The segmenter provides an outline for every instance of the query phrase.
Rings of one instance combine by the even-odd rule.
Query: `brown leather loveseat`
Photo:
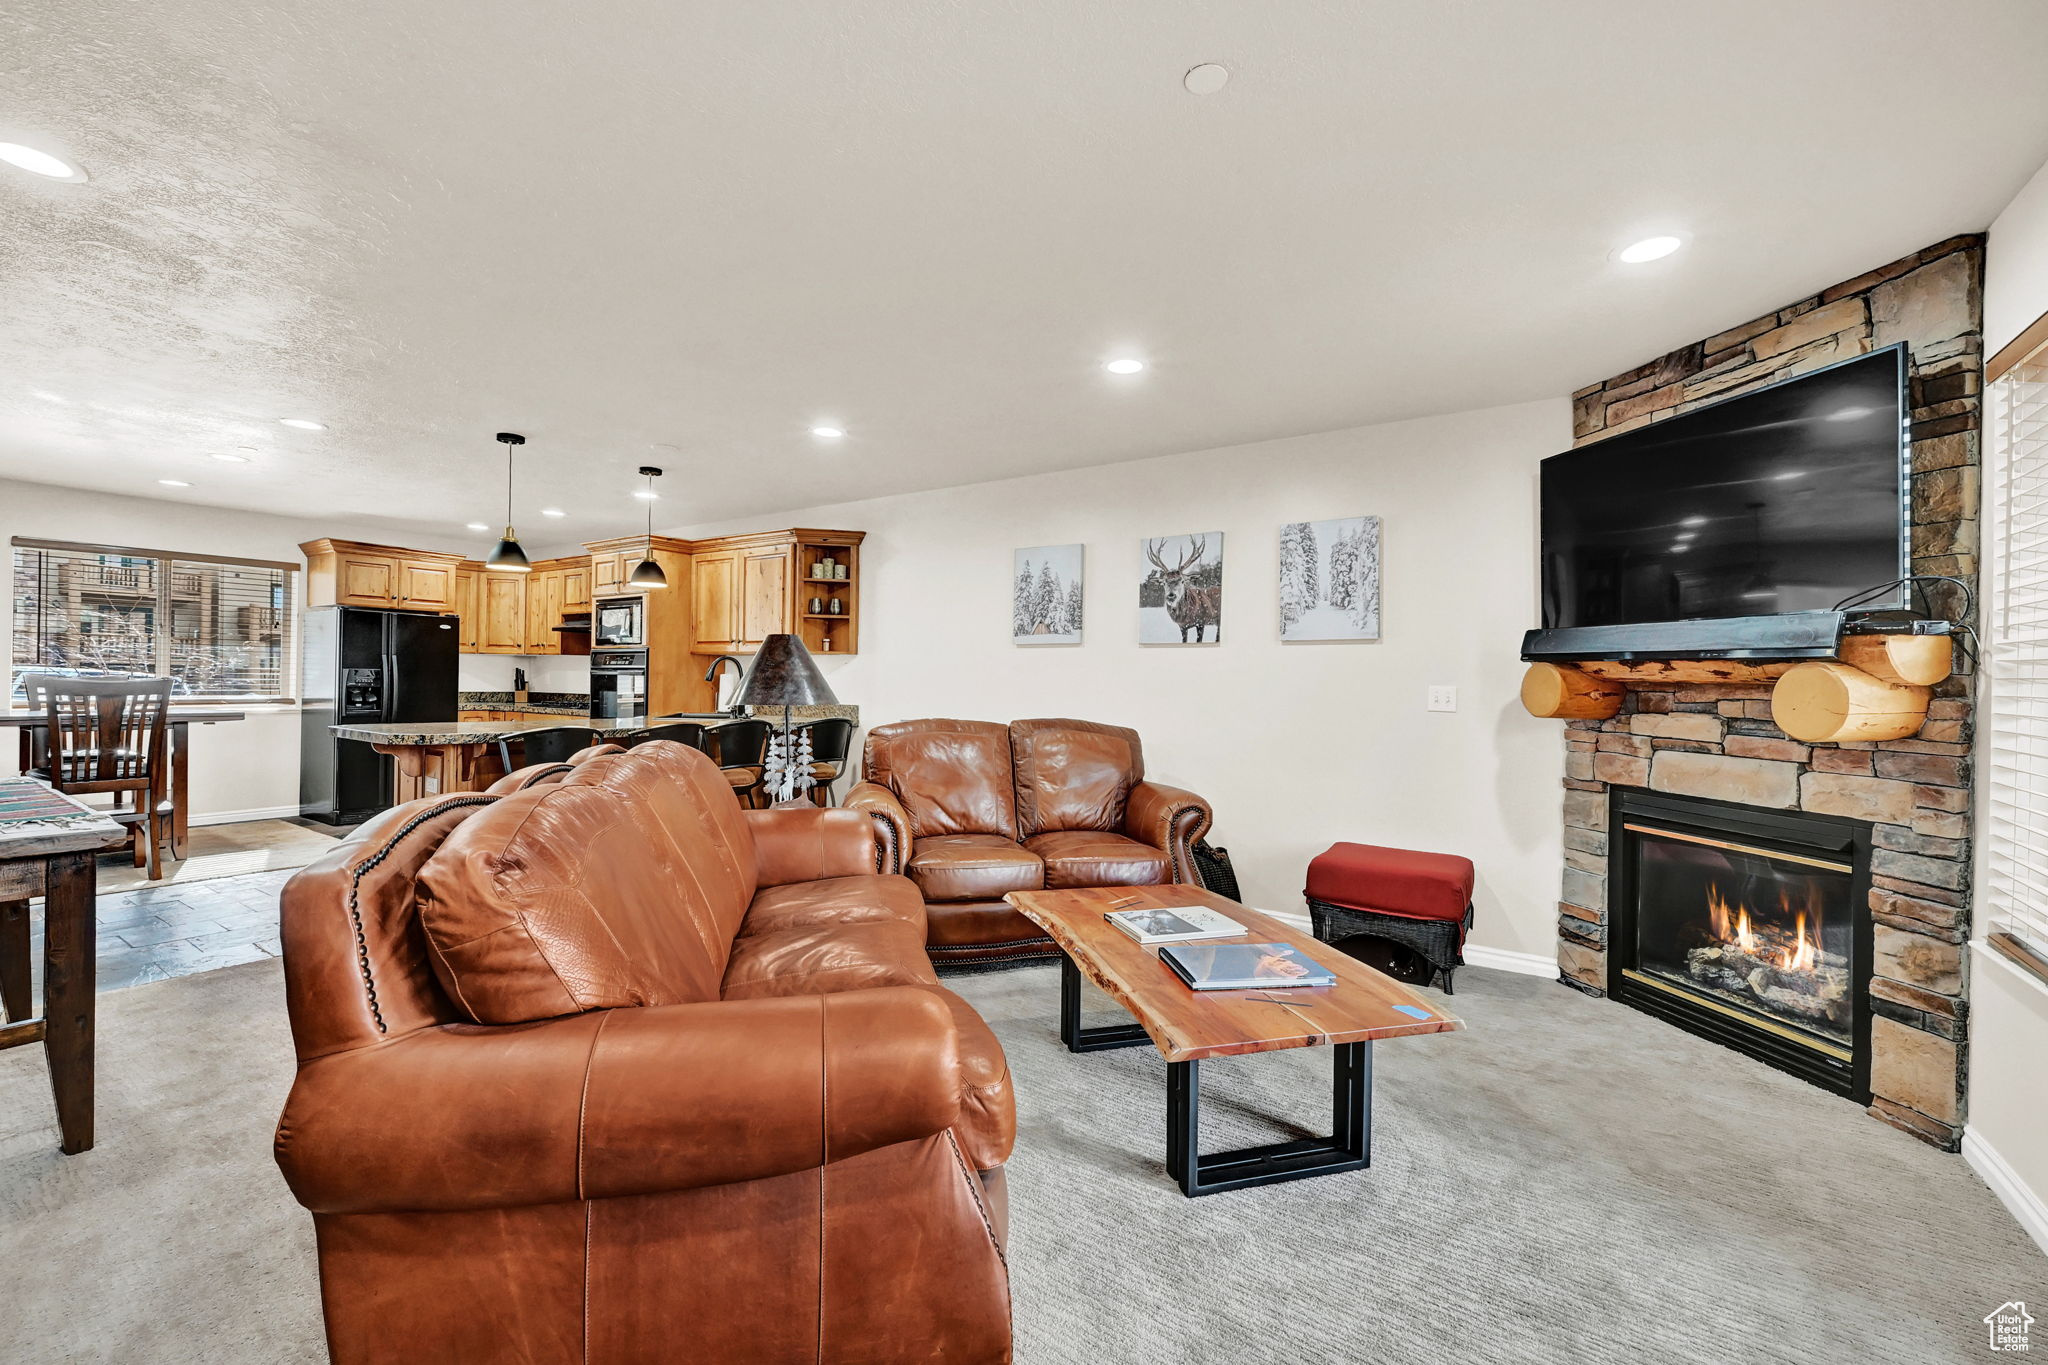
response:
[[[868,732],[864,749],[864,780],[847,795],[845,806],[872,816],[886,841],[885,867],[906,873],[926,900],[928,951],[936,964],[976,965],[1056,955],[1050,940],[1001,899],[1008,891],[1198,882],[1191,847],[1212,822],[1210,805],[1192,793],[1146,780],[1139,734],[1127,728],[1069,719],[1029,719],[1008,724],[931,718],[883,725]]]
[[[299,1070],[276,1134],[276,1157],[296,1197],[314,1213],[328,1339],[334,1361],[634,1365],[644,1362],[1008,1362],[1011,1351],[1002,1172],[1015,1129],[1003,1052],[978,1014],[938,985],[923,951],[924,904],[909,881],[880,873],[873,820],[841,810],[742,811],[719,770],[697,750],[658,741],[572,767],[551,765],[508,794],[458,793],[398,806],[288,883],[283,896],[284,962]]]

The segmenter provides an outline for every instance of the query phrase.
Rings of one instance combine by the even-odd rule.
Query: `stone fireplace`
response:
[[[1871,1114],[1950,1151],[1961,1139],[1968,1014],[1963,949],[1970,921],[1971,679],[1962,668],[1937,688],[1924,726],[1908,740],[1833,744],[1795,743],[1771,722],[1770,685],[1632,683],[1618,715],[1568,722],[1558,962],[1565,983],[1670,1017],[1711,1036],[1716,1019],[1797,1049],[1761,1058],[1867,1104]],[[1573,394],[1575,444],[1581,445],[1895,342],[1907,343],[1912,376],[1911,570],[1976,582],[1978,540],[1982,237],[1942,242]],[[1846,886],[1781,874],[1799,864],[1691,843],[1641,834],[1634,802],[1664,798],[1748,813],[1746,848],[1799,853],[1797,841],[1762,837],[1779,817],[1809,816],[1861,834],[1820,861],[1849,867]],[[1663,879],[1693,922],[1665,925],[1677,941],[1646,950],[1637,895],[1643,876]],[[1960,616],[1959,594],[1938,588],[1927,605],[1934,615]],[[1848,1037],[1831,1012],[1838,982]]]

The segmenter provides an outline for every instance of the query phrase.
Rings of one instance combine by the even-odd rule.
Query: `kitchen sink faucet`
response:
[[[744,681],[746,671],[744,664],[734,655],[719,655],[713,659],[704,676],[705,681],[714,682],[714,709],[716,709],[717,691],[716,680],[722,665],[730,664],[735,671],[735,699],[739,694],[739,687]],[[736,703],[727,709],[735,717],[743,716],[745,712],[743,707]]]

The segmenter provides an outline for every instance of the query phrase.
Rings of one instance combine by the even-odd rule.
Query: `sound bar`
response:
[[[1530,662],[1568,662],[1584,660],[1646,661],[1692,659],[1731,659],[1766,661],[1834,658],[1849,621],[1849,612],[1815,611],[1762,616],[1530,630],[1524,635],[1521,658]]]

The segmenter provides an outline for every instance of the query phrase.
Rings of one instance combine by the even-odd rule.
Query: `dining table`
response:
[[[173,704],[166,713],[170,754],[170,798],[173,804],[174,841],[181,848],[185,847],[189,826],[189,728],[194,725],[209,725],[244,720],[248,714],[244,710],[218,706]],[[0,729],[47,729],[48,717],[40,711],[13,710],[0,713]]]

